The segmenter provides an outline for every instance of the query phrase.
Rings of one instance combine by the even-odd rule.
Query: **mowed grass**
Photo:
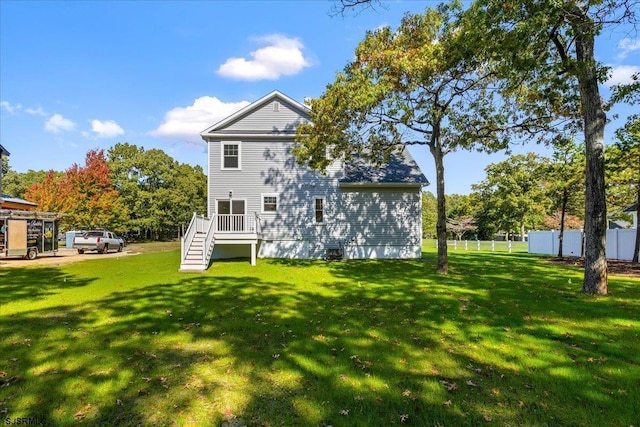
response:
[[[582,271],[554,265],[527,254],[450,253],[450,275],[434,275],[435,249],[426,244],[424,259],[411,261],[308,262],[260,259],[254,268],[246,260],[217,262],[204,274],[178,273],[179,251],[167,251],[113,259],[97,259],[56,267],[5,268],[0,271],[0,420],[27,417],[45,420],[48,424],[131,425],[378,426],[394,425],[443,426],[625,426],[640,425],[640,280],[611,276],[609,297],[597,298],[580,295]]]

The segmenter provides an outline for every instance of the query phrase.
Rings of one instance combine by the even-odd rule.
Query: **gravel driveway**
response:
[[[19,258],[0,258],[0,268],[11,267],[24,267],[40,265],[58,265],[90,259],[122,257],[139,253],[137,252],[133,252],[127,247],[125,247],[122,252],[110,252],[107,254],[100,254],[96,252],[86,252],[83,254],[78,254],[77,250],[63,248],[58,250],[57,254],[55,256],[49,255],[40,255],[34,260],[30,260]]]

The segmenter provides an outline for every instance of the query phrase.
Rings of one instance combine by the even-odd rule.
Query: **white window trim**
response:
[[[326,198],[324,197],[314,197],[313,200],[313,207],[312,205],[313,213],[313,223],[316,224],[325,224],[326,222],[327,207],[326,202]],[[318,199],[322,200],[322,221],[317,221],[316,218],[316,200],[319,200]]]
[[[242,170],[242,146],[241,141],[222,141],[220,147],[221,161],[220,166],[221,170]],[[225,145],[238,145],[238,168],[228,168],[224,166],[224,149]]]
[[[261,193],[260,204],[261,214],[275,214],[278,212],[279,208],[279,195],[276,193]],[[264,198],[267,197],[275,197],[276,199],[276,211],[265,211],[264,208]]]

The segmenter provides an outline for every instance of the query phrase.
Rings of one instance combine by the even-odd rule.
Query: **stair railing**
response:
[[[197,219],[198,215],[194,212],[191,220],[186,232],[181,239],[181,263],[185,261],[188,249],[195,235],[197,226]]]
[[[214,242],[214,233],[215,235],[214,226],[216,223],[216,216],[215,214],[210,218],[204,218],[204,220],[208,222],[207,227],[205,240],[203,243],[203,252],[202,250],[203,258],[203,266],[208,266],[211,254],[211,250]]]

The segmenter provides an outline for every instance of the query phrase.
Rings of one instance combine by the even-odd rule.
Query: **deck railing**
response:
[[[217,214],[215,219],[216,227],[215,231],[221,233],[257,233],[257,216],[252,214]]]

